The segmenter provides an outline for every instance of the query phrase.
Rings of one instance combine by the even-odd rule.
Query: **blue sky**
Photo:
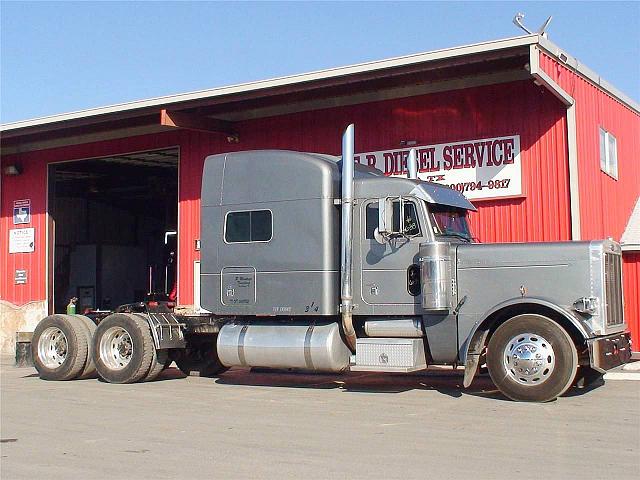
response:
[[[549,29],[549,38],[634,99],[640,100],[640,2],[245,2],[2,2],[0,7],[0,119],[2,123],[122,102],[292,74],[518,35],[522,32],[511,23],[517,11],[525,13],[525,25],[536,30],[550,14],[554,17]]]

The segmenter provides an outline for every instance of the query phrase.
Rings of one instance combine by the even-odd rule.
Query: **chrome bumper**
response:
[[[603,373],[611,369],[626,363],[631,359],[631,341],[629,331],[622,333],[587,340],[589,351],[591,368]]]

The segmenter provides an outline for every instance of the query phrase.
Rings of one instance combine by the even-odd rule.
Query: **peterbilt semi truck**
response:
[[[476,208],[460,193],[445,186],[418,180],[415,152],[407,157],[407,178],[388,177],[378,170],[354,163],[354,128],[351,124],[344,133],[342,157],[286,151],[248,151],[207,156],[203,171],[201,207],[201,303],[208,313],[176,314],[170,302],[155,300],[122,306],[97,322],[83,315],[52,315],[42,320],[33,334],[32,353],[41,379],[66,380],[96,376],[114,384],[153,380],[173,360],[182,371],[213,377],[232,367],[254,367],[319,372],[415,372],[436,365],[464,366],[464,388],[469,386],[479,371],[486,370],[499,390],[512,400],[545,402],[555,399],[576,383],[585,384],[630,359],[631,345],[623,310],[621,245],[611,240],[573,242],[480,244],[473,241],[466,215]]]

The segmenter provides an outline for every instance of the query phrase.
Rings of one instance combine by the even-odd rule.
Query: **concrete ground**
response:
[[[39,379],[32,368],[14,368],[6,357],[0,370],[1,394],[1,442],[0,477],[4,480],[23,478],[143,479],[176,478],[378,479],[449,478],[565,479],[636,478],[640,475],[640,381],[608,381],[598,388],[577,391],[549,404],[523,404],[505,400],[486,377],[478,379],[469,391],[461,391],[461,373],[441,371],[408,376],[354,373],[347,375],[299,375],[283,373],[249,373],[244,370],[231,370],[217,379],[183,377],[176,368],[165,371],[158,382],[114,386],[95,380],[50,383]]]

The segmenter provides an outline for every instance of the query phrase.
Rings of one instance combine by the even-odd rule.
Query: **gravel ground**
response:
[[[165,371],[157,382],[116,386],[96,380],[48,382],[39,379],[32,368],[14,368],[6,357],[1,366],[1,452],[0,475],[3,480],[23,478],[69,479],[250,478],[324,478],[372,479],[455,478],[562,479],[637,478],[640,474],[640,381],[610,381],[596,388],[577,391],[549,404],[525,404],[508,401],[497,392],[488,378],[478,378],[470,390],[461,390],[461,373],[443,370],[405,376],[362,373],[343,375],[309,375],[231,370],[217,379],[184,377],[174,368]]]

